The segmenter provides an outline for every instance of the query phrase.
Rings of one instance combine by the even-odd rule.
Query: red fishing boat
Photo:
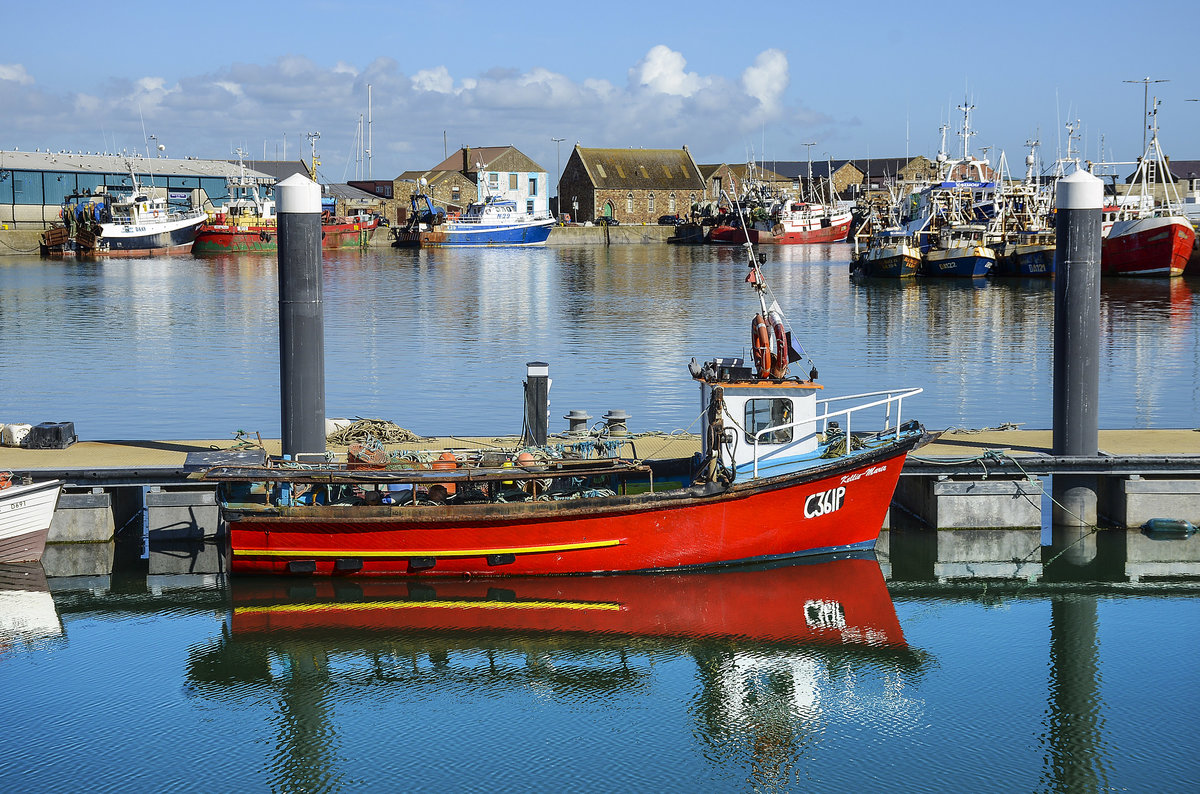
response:
[[[1151,137],[1134,178],[1139,190],[1140,202],[1112,224],[1102,242],[1101,271],[1103,275],[1158,277],[1169,277],[1182,275],[1192,254],[1195,241],[1195,232],[1189,219],[1183,212],[1169,167],[1158,142],[1156,121],[1158,102],[1156,98],[1151,117]],[[1156,201],[1155,191],[1160,175],[1165,191],[1165,201],[1160,204]]]
[[[751,251],[748,281],[759,295],[752,326],[753,369],[738,358],[713,358],[701,367],[694,358],[688,368],[699,388],[702,407],[702,452],[693,458],[647,460],[607,456],[594,444],[514,450],[510,459],[487,453],[441,456],[369,457],[333,463],[302,464],[286,461],[210,466],[196,476],[221,483],[221,503],[231,548],[231,572],[261,574],[489,576],[651,571],[775,560],[802,555],[871,548],[876,541],[908,451],[928,440],[919,422],[901,422],[902,402],[922,389],[899,389],[820,400],[815,366],[806,378],[789,375],[790,364],[801,359],[777,302],[768,305],[760,261]]]
[[[239,161],[240,172],[238,177],[227,180],[230,198],[224,205],[209,213],[207,220],[198,229],[190,250],[195,254],[215,254],[276,252],[278,247],[277,210],[275,201],[266,195],[272,183],[247,177]],[[374,216],[335,217],[330,212],[323,212],[321,222],[321,246],[324,250],[364,247],[369,243],[378,225],[378,218]]]

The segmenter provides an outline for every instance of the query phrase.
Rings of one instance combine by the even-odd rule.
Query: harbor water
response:
[[[426,435],[482,435],[520,432],[525,363],[542,360],[550,365],[551,433],[566,428],[565,413],[581,408],[597,420],[613,408],[629,412],[631,431],[698,429],[699,391],[686,373],[688,359],[748,355],[749,319],[756,306],[742,252],[737,248],[635,245],[559,249],[397,250],[388,247],[326,253],[324,287],[327,415],[381,418]],[[271,256],[82,261],[0,258],[0,367],[4,384],[0,422],[72,421],[81,440],[231,438],[238,431],[280,436],[276,261]],[[849,245],[785,246],[769,252],[764,274],[829,395],[917,385],[926,391],[904,410],[933,429],[1020,424],[1024,429],[1050,428],[1052,401],[1053,287],[1047,280],[927,280],[855,283],[847,277]],[[1101,428],[1179,428],[1200,424],[1200,281],[1191,278],[1102,281]]]
[[[622,791],[1190,792],[1200,768],[1190,740],[1200,702],[1200,670],[1195,663],[1200,615],[1200,537],[1163,543],[1158,556],[1192,559],[1170,565],[1187,579],[1130,582],[1130,560],[1152,539],[1115,530],[1085,574],[1030,562],[1011,579],[941,578],[920,550],[924,537],[900,538],[894,530],[881,560],[816,558],[783,567],[670,575],[401,582],[225,578],[211,549],[155,548],[141,565],[120,550],[83,576],[95,552],[78,548],[50,549],[46,567],[78,575],[44,577],[41,566],[0,565],[0,694],[8,712],[0,739],[0,789],[65,792]]]
[[[873,555],[813,558],[786,565],[679,574],[408,582],[231,577],[219,543],[144,542],[134,526],[109,543],[52,544],[41,563],[0,565],[0,697],[8,709],[0,737],[0,791],[94,792],[661,791],[1191,792],[1200,770],[1191,739],[1200,705],[1200,534],[1167,540],[1117,529],[1060,538],[1044,530],[929,532],[892,524]],[[327,414],[387,419],[424,435],[519,433],[526,362],[550,363],[551,432],[565,428],[567,411],[628,411],[632,431],[697,430],[698,390],[687,374],[687,359],[745,355],[755,303],[738,249],[649,245],[529,250],[331,252],[324,260]],[[0,257],[0,422],[73,421],[80,439],[231,439],[239,432],[277,438],[280,426],[276,262],[248,256],[74,262]],[[1050,427],[1053,290],[1051,281],[851,282],[848,246],[832,245],[769,250],[764,274],[830,396],[912,385],[926,389],[904,412],[931,428]],[[1194,428],[1200,423],[1200,282],[1176,280],[1102,282],[1101,428]]]

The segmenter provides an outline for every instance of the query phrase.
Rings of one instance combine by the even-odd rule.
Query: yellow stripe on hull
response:
[[[473,557],[506,554],[525,554],[596,549],[621,545],[621,540],[613,540],[541,546],[454,550],[315,550],[293,549],[234,549],[232,553],[236,556],[312,557],[368,558],[392,557],[399,558],[422,557],[444,558],[457,557]]]
[[[302,604],[286,604],[256,607],[238,607],[233,611],[239,615],[305,612],[355,611],[382,609],[478,609],[511,610],[550,609],[596,611],[620,611],[623,607],[618,603],[602,602],[536,601],[466,601],[429,600],[425,601],[389,601],[358,603]]]

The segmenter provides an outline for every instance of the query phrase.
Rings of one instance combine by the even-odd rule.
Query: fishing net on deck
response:
[[[379,444],[418,442],[428,440],[411,431],[386,420],[358,418],[350,424],[327,435],[326,440],[328,444],[348,446],[355,443],[371,446]]]

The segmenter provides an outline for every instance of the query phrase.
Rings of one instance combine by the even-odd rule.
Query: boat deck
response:
[[[60,477],[72,482],[178,482],[189,454],[246,448],[231,440],[115,441],[80,441],[61,451],[0,447],[0,470],[34,474],[37,478]],[[1052,430],[993,430],[976,432],[945,432],[933,443],[912,453],[904,473],[979,474],[980,466],[1009,465],[1033,473],[1052,473],[1057,470],[1080,470],[1081,459],[1052,456]],[[1127,473],[1177,471],[1200,472],[1200,429],[1158,429],[1154,430],[1100,430],[1101,465],[1095,470]],[[700,450],[700,440],[697,435],[631,434],[622,454],[646,459],[688,457]],[[521,447],[518,436],[436,436],[412,442],[386,444],[388,450],[408,451],[458,449],[481,450],[515,450]],[[267,454],[280,454],[279,439],[262,439]],[[563,437],[551,437],[549,444],[565,442]],[[346,448],[331,446],[329,451],[345,453]]]

